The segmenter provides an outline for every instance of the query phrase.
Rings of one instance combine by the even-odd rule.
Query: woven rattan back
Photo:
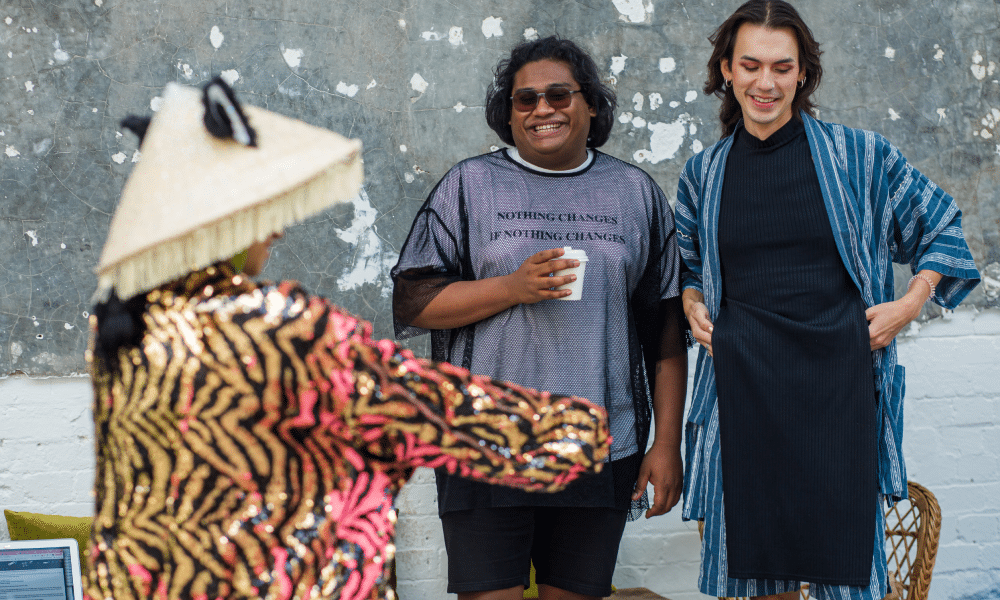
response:
[[[890,577],[895,575],[902,584],[904,600],[927,600],[931,578],[937,552],[941,527],[941,511],[934,494],[920,484],[910,481],[908,485],[909,500],[898,503],[886,511],[887,546],[887,559]]]
[[[933,493],[920,484],[910,481],[908,485],[909,499],[895,504],[886,510],[886,544],[888,575],[893,584],[885,600],[927,600],[929,588],[940,536],[941,514],[939,505]],[[803,584],[800,593],[802,600],[808,600],[810,596],[808,584]],[[744,598],[729,599],[720,597],[720,600],[748,600]],[[699,534],[703,532],[703,522],[699,522]]]

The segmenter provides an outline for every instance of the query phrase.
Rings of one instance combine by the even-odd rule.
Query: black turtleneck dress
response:
[[[719,407],[729,577],[797,580],[845,585],[867,585],[870,577],[877,502],[877,408],[864,302],[839,256],[803,125],[796,117],[762,142],[740,127],[727,160],[719,221],[719,246],[724,294],[712,337]]]

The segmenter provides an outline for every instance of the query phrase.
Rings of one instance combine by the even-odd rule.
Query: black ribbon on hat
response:
[[[204,124],[209,132],[215,137],[232,139],[239,143],[247,146],[256,147],[256,133],[249,123],[231,88],[220,76],[215,76],[203,89],[203,102],[205,106]]]
[[[247,146],[256,147],[257,133],[250,125],[232,89],[220,76],[216,76],[203,87],[202,101],[205,107],[204,123],[210,134],[218,138],[230,139]],[[139,139],[141,145],[151,121],[151,116],[127,115],[120,123],[121,127],[135,134]]]

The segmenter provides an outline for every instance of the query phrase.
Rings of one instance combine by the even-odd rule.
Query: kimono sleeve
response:
[[[696,161],[703,158],[703,153],[688,160],[679,178],[675,214],[678,247],[681,259],[681,289],[694,289],[703,293],[703,270],[698,227],[699,219],[699,209],[701,202],[701,189]]]
[[[925,268],[940,273],[944,276],[936,288],[935,301],[946,308],[954,308],[979,283],[980,278],[964,236],[961,224],[961,212],[953,198],[910,164],[894,146],[883,139],[885,153],[883,163],[894,222],[890,251],[894,262],[910,265],[913,274]]]
[[[389,340],[372,340],[370,324],[331,307],[322,341],[316,344],[310,362],[316,383],[331,400],[330,427],[341,429],[338,435],[356,449],[355,459],[382,463],[386,471],[400,472],[417,466],[440,467],[465,477],[530,490],[559,491],[582,473],[599,471],[611,448],[606,413],[585,399],[552,395],[474,375],[459,367],[418,358]]]
[[[412,325],[413,321],[446,286],[463,278],[463,274],[469,269],[464,266],[466,256],[465,226],[468,217],[465,213],[461,168],[457,165],[438,183],[416,215],[397,262],[390,272],[393,283],[393,311],[395,336],[401,339],[428,333],[427,329]]]

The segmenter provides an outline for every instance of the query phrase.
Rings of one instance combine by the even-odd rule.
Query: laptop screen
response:
[[[82,600],[80,595],[78,555],[76,541],[71,539],[63,540],[46,540],[31,542],[0,542],[0,595],[6,600]]]

